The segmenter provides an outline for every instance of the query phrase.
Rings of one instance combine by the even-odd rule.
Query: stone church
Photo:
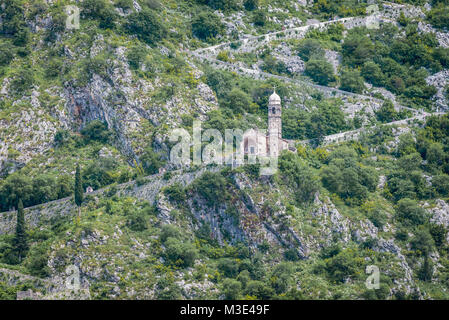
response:
[[[282,138],[282,108],[281,99],[277,93],[275,92],[270,96],[268,106],[268,132],[264,132],[257,129],[251,129],[245,132],[242,146],[244,155],[250,156],[267,157],[278,157],[283,150],[296,151],[293,145],[293,142]]]

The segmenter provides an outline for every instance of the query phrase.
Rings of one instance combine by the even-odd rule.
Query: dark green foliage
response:
[[[143,215],[140,211],[135,213],[131,214],[127,221],[127,227],[133,231],[140,232],[145,230],[148,228],[147,223],[147,219],[144,214]]]
[[[288,185],[294,192],[296,201],[300,203],[312,201],[315,194],[319,189],[319,183],[318,178],[307,165],[303,163],[299,157],[291,153],[287,153],[280,156],[279,162],[280,176],[282,177],[282,181]]]
[[[367,81],[376,86],[380,86],[384,85],[386,80],[382,70],[379,65],[372,61],[369,61],[365,62],[361,70],[361,74]]]
[[[185,268],[193,266],[196,259],[197,259],[198,253],[197,249],[189,242],[183,242],[178,239],[174,238],[167,238],[164,244],[166,248],[165,252],[165,256],[170,263]]]
[[[128,16],[128,20],[125,25],[125,29],[128,33],[137,35],[140,40],[145,42],[150,45],[156,44],[160,41],[165,37],[166,31],[164,26],[156,14],[151,10],[146,8],[138,12],[134,12]]]
[[[74,196],[76,205],[79,207],[82,205],[83,201],[84,193],[83,186],[83,182],[81,176],[81,172],[80,167],[81,166],[77,165],[75,176],[75,189],[74,187],[75,192]]]
[[[277,59],[270,55],[268,55],[264,58],[264,62],[261,68],[262,70],[269,73],[276,74],[280,75],[289,73],[285,64],[285,63]]]
[[[374,46],[371,40],[366,36],[356,31],[360,31],[360,29],[356,28],[351,30],[350,34],[345,38],[343,45],[343,57],[346,63],[351,66],[354,67],[360,66],[373,57],[374,53]]]
[[[160,171],[158,170],[165,164],[162,160],[160,155],[153,151],[152,147],[147,147],[144,151],[144,152],[139,159],[146,174],[151,175],[156,174]]]
[[[37,246],[33,246],[29,253],[29,254],[25,263],[26,266],[31,275],[39,277],[44,278],[50,275],[50,270],[48,266],[48,255],[47,248],[41,244]]]
[[[116,159],[111,157],[101,157],[96,161],[92,163],[83,170],[82,175],[83,179],[82,184],[84,189],[90,186],[96,190],[116,182],[116,177],[113,177],[113,173],[116,168],[118,164]]]
[[[396,207],[396,218],[405,225],[409,225],[414,226],[424,224],[427,220],[427,216],[426,211],[422,208],[412,199],[404,198],[399,201]]]
[[[322,59],[324,58],[325,52],[320,43],[318,40],[309,38],[302,41],[298,48],[298,54],[303,60],[308,61],[311,59]]]
[[[443,225],[434,224],[430,224],[429,229],[429,231],[433,239],[435,244],[437,247],[441,247],[445,244],[447,233],[447,231]]]
[[[15,49],[12,45],[7,42],[0,42],[0,66],[4,66],[9,64],[13,59],[15,54]]]
[[[437,175],[432,178],[432,185],[435,189],[439,196],[445,197],[449,196],[449,176],[445,174],[440,174],[442,175]]]
[[[192,34],[202,40],[211,40],[222,34],[224,30],[224,27],[219,17],[213,13],[207,12],[201,12],[193,18],[192,23]]]
[[[11,81],[10,87],[12,90],[14,94],[19,95],[23,94],[27,91],[30,90],[35,80],[33,71],[30,67],[26,66],[16,71],[13,78]]]
[[[17,253],[19,262],[22,261],[25,256],[28,249],[27,235],[26,230],[24,212],[23,204],[21,199],[19,199],[17,212],[16,231],[14,241],[13,241],[15,249]]]
[[[106,122],[102,122],[98,120],[94,120],[90,122],[81,130],[81,133],[84,137],[86,140],[86,142],[93,141],[97,141],[102,143],[106,143],[109,141],[111,134],[112,133],[108,131],[108,126]]]
[[[411,241],[411,248],[424,256],[426,256],[431,252],[435,245],[434,241],[431,235],[428,230],[428,229],[421,227],[420,227]]]
[[[267,21],[267,16],[264,10],[258,10],[254,12],[253,17],[253,22],[255,26],[261,27],[265,26],[265,25]]]
[[[363,260],[358,257],[356,250],[348,248],[342,251],[336,255],[329,259],[326,259],[325,262],[326,266],[325,267],[327,272],[329,276],[332,280],[340,282],[344,282],[347,278],[351,278],[356,276],[356,274],[363,270]]]
[[[218,263],[218,268],[224,276],[230,278],[234,278],[237,276],[239,267],[237,262],[233,259],[227,258],[222,258]]]
[[[193,189],[203,197],[206,201],[209,206],[219,206],[225,202],[229,197],[227,190],[228,182],[220,173],[207,172],[193,183]]]
[[[145,47],[141,46],[133,46],[132,48],[127,51],[127,57],[130,67],[136,70],[140,69],[140,68],[142,64],[145,60],[147,53],[147,51]]]
[[[313,80],[319,84],[327,86],[330,83],[335,81],[335,78],[333,66],[327,61],[323,59],[314,59],[309,60],[306,64],[305,74]]]
[[[166,194],[170,200],[170,201],[178,203],[182,203],[187,200],[186,199],[186,194],[184,188],[178,183],[176,183],[164,189],[165,196]]]
[[[27,26],[26,22],[24,18],[24,7],[20,0],[3,0],[0,4],[2,8],[0,12],[0,19],[2,22],[0,25],[0,35],[6,36],[12,38],[13,44],[17,46],[25,46],[29,39],[30,32]]]
[[[222,292],[224,295],[226,300],[238,300],[241,294],[242,286],[241,282],[238,281],[233,279],[225,279],[222,284]]]
[[[383,123],[387,123],[399,120],[399,115],[396,111],[394,107],[394,104],[390,101],[392,100],[388,100],[386,101],[385,101],[380,109],[375,112],[376,116],[379,121]]]
[[[85,0],[82,4],[82,11],[85,16],[93,19],[97,19],[101,22],[99,23],[100,28],[113,28],[118,17],[118,15],[109,1],[103,0]]]
[[[162,228],[161,234],[160,237],[161,242],[165,243],[169,237],[170,238],[181,239],[181,231],[176,227],[172,225],[164,225]]]
[[[355,93],[362,93],[365,89],[364,81],[360,74],[360,72],[356,70],[346,70],[342,72],[341,79],[341,84],[340,89],[343,90]]]
[[[356,153],[353,149],[346,147],[340,147],[331,154],[327,160],[328,166],[322,168],[321,174],[323,186],[333,193],[335,193],[345,200],[348,205],[360,205],[368,196],[370,192],[375,192],[378,180],[378,174],[373,168],[363,166],[356,161],[358,157]]]
[[[244,0],[243,3],[245,9],[249,11],[251,11],[257,9],[258,9],[259,4],[259,0]]]
[[[252,100],[250,96],[245,92],[239,89],[235,88],[229,92],[224,100],[224,106],[228,108],[233,111],[235,115],[243,114],[249,111],[251,111]]]
[[[421,268],[418,273],[418,277],[420,280],[428,282],[432,280],[433,272],[433,264],[430,260],[429,256],[427,254],[424,258],[424,262]]]
[[[441,29],[445,29],[449,28],[449,7],[446,5],[442,5],[442,4],[435,7],[429,12],[427,17],[431,24],[435,27]]]

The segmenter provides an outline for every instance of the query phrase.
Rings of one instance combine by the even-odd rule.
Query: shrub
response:
[[[258,10],[254,12],[253,17],[253,23],[257,26],[262,27],[266,24],[267,20],[267,17],[265,12],[261,10]]]
[[[432,179],[432,184],[435,189],[439,195],[445,197],[449,196],[449,176],[445,174],[441,174],[441,175],[434,176]]]
[[[222,34],[224,28],[223,24],[218,16],[212,13],[206,12],[202,12],[193,18],[192,23],[192,29],[193,35],[197,37],[202,40],[207,40],[212,39]]]
[[[100,28],[112,28],[115,26],[115,22],[118,16],[110,2],[105,0],[85,0],[82,4],[82,8],[83,8],[82,12],[88,17],[100,20]]]
[[[98,120],[94,120],[90,122],[81,130],[81,133],[84,137],[86,140],[86,142],[93,141],[97,141],[99,142],[106,143],[109,141],[111,134],[108,130],[108,126],[106,122],[102,122]]]
[[[196,248],[190,243],[184,243],[179,240],[175,238],[168,238],[165,242],[166,249],[165,254],[166,258],[173,264],[182,267],[192,267],[198,255]]]
[[[147,223],[146,217],[141,213],[137,212],[137,213],[132,214],[127,221],[127,227],[133,231],[140,232],[145,230],[148,228]]]
[[[157,43],[164,38],[166,31],[163,25],[159,19],[153,11],[149,9],[145,8],[139,12],[134,12],[128,16],[128,20],[125,25],[125,29],[128,33],[137,35],[138,38],[148,44],[153,45]]]
[[[243,3],[245,9],[249,11],[251,11],[257,9],[258,9],[259,4],[259,0],[244,0]]]
[[[169,237],[170,238],[181,239],[181,234],[180,230],[176,227],[172,225],[164,225],[161,232],[160,239],[162,243],[165,243]]]
[[[226,258],[221,258],[218,264],[218,269],[223,273],[225,277],[231,278],[235,278],[237,276],[238,270],[238,265],[234,259]]]
[[[238,281],[233,279],[225,279],[222,284],[222,292],[227,300],[236,300],[240,297],[242,288],[242,284]]]
[[[355,93],[362,93],[365,89],[364,81],[360,74],[360,72],[356,70],[346,70],[342,72],[341,80],[341,84],[340,89],[343,90]]]
[[[298,54],[303,60],[308,61],[311,59],[320,60],[324,58],[325,54],[325,52],[322,47],[319,41],[315,39],[304,39],[306,40],[302,41],[298,48]]]
[[[335,82],[335,78],[333,66],[325,60],[311,59],[306,64],[305,74],[320,85],[327,85],[331,82]]]
[[[399,221],[406,225],[420,225],[425,223],[427,219],[426,211],[423,208],[419,207],[417,203],[413,199],[404,198],[399,201],[396,207],[396,216]]]

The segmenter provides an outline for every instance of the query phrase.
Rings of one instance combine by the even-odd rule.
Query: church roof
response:
[[[276,92],[272,92],[274,93],[270,96],[269,101],[270,104],[276,103],[274,104],[279,104],[281,103],[281,99],[279,95]]]

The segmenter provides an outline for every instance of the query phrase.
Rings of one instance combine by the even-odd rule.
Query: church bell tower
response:
[[[282,122],[281,118],[282,114],[281,98],[277,95],[275,90],[271,96],[270,95],[268,106],[268,141],[270,146],[269,151],[270,156],[279,156],[279,148],[280,140],[282,140]]]

